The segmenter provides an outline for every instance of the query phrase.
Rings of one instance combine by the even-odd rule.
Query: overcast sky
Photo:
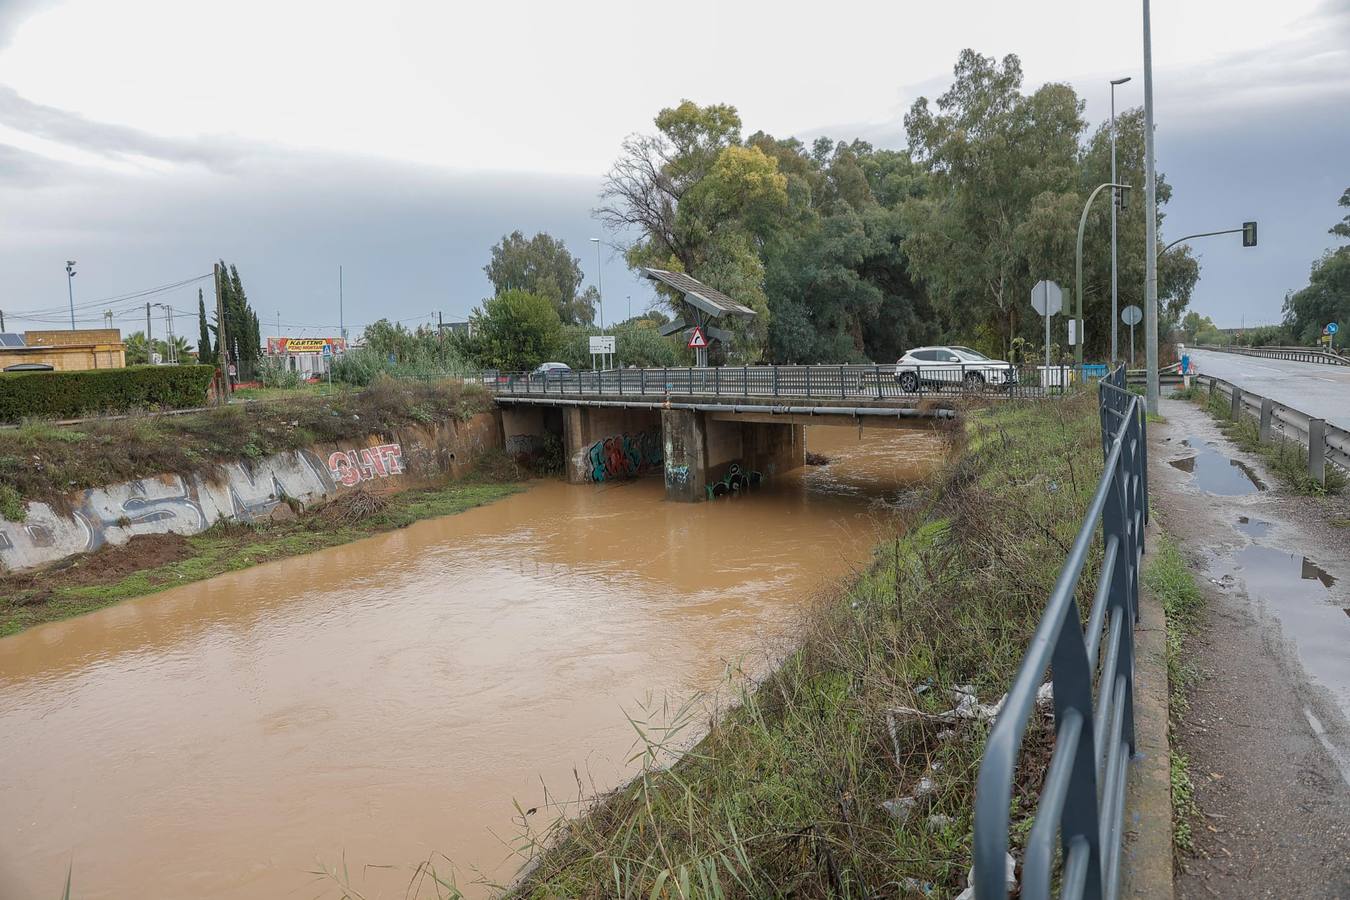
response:
[[[1086,100],[1093,124],[1106,117],[1109,78],[1135,76],[1117,95],[1121,109],[1142,100],[1140,7],[1136,4],[1056,0],[918,5],[840,0],[827,4],[486,3],[235,0],[227,5],[178,0],[0,0],[0,304],[11,330],[67,323],[64,260],[78,260],[74,297],[92,326],[110,306],[125,331],[145,327],[134,301],[92,302],[204,274],[217,256],[237,263],[267,333],[306,334],[334,333],[338,322],[338,265],[344,269],[345,321],[350,330],[381,316],[410,322],[462,318],[489,290],[482,268],[489,246],[509,230],[548,230],[566,241],[594,280],[597,188],[626,133],[649,130],[654,112],[683,98],[737,105],[748,132],[865,139],[903,147],[901,119],[914,97],[942,92],[960,49],[1022,56],[1029,89],[1048,80],[1069,81]],[[1326,229],[1340,218],[1335,202],[1350,180],[1350,0],[1192,0],[1154,6],[1158,165],[1175,187],[1163,238],[1260,220],[1261,247],[1242,251],[1235,237],[1196,244],[1204,268],[1193,307],[1224,325],[1276,321],[1284,292],[1305,285],[1310,262],[1335,242]],[[646,308],[653,294],[606,248],[602,271],[607,320]],[[195,310],[194,284],[154,299]],[[179,318],[178,330],[195,337],[196,323]]]

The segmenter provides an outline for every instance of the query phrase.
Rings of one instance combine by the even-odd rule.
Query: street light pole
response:
[[[1146,410],[1156,415],[1159,404],[1157,276],[1156,229],[1157,224],[1152,72],[1150,0],[1143,0],[1144,115],[1145,167],[1145,264],[1146,384]]]
[[[1113,366],[1118,358],[1118,298],[1117,263],[1117,198],[1113,195],[1111,218],[1111,318],[1112,326],[1111,349],[1111,359]],[[1110,129],[1111,151],[1111,182],[1117,182],[1117,159],[1116,148],[1117,144],[1115,112],[1115,88],[1119,85],[1130,81],[1131,77],[1127,76],[1122,78],[1111,80],[1110,103],[1111,110]]]
[[[599,238],[595,237],[589,239],[595,244],[597,253],[597,281],[600,319],[600,326],[603,334],[605,329],[603,307],[603,279],[601,259],[601,242]]]
[[[76,261],[72,260],[68,260],[65,267],[68,277],[68,295],[70,306],[70,311],[71,331],[76,330],[75,315],[73,303],[73,278],[76,273],[74,268]]]
[[[1092,202],[1101,191],[1108,187],[1115,189],[1128,189],[1129,186],[1109,182],[1100,185],[1092,191],[1084,207],[1077,232],[1076,255],[1076,290],[1077,302],[1075,318],[1076,322],[1075,358],[1076,364],[1080,369],[1083,364],[1083,347],[1084,343],[1083,318],[1082,260],[1085,225]]]

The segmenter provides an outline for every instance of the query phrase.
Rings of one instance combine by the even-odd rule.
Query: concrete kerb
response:
[[[1134,685],[1136,753],[1127,782],[1126,817],[1121,896],[1168,900],[1173,897],[1173,856],[1169,726],[1169,695],[1165,615],[1160,600],[1141,584],[1139,592],[1139,620],[1135,630],[1136,673]],[[1146,570],[1156,557],[1160,531],[1152,522],[1146,529],[1146,549],[1141,566]]]

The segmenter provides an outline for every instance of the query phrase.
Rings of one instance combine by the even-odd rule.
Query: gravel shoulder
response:
[[[1350,529],[1335,524],[1350,521],[1350,505],[1342,498],[1307,498],[1283,489],[1257,458],[1235,450],[1200,407],[1180,401],[1164,401],[1161,410],[1167,422],[1150,426],[1151,493],[1158,519],[1181,545],[1207,598],[1206,612],[1187,645],[1188,661],[1201,672],[1175,737],[1175,750],[1188,758],[1200,817],[1194,824],[1195,855],[1178,859],[1176,897],[1350,897],[1350,640],[1350,535]],[[1198,445],[1249,466],[1267,485],[1267,490],[1221,495],[1199,490],[1196,475],[1183,467]],[[1261,562],[1293,559],[1293,574],[1262,571]]]

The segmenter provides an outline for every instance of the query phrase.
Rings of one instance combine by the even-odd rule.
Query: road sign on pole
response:
[[[1054,281],[1040,280],[1033,286],[1031,294],[1031,302],[1034,310],[1043,316],[1045,321],[1045,339],[1044,348],[1047,379],[1051,363],[1050,358],[1050,318],[1062,310],[1062,291]]]
[[[1121,310],[1121,320],[1130,327],[1131,357],[1131,367],[1133,368],[1135,364],[1135,351],[1134,326],[1140,322],[1142,318],[1142,311],[1137,305],[1130,305]]]
[[[695,327],[692,332],[687,346],[694,349],[707,349],[708,343],[701,327]]]

